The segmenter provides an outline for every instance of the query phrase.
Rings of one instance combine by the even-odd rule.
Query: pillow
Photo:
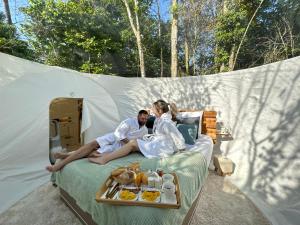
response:
[[[181,112],[176,115],[177,123],[178,124],[186,124],[195,125],[197,128],[196,138],[198,138],[201,134],[201,128],[200,124],[201,124],[203,111],[195,111],[193,112]]]
[[[198,127],[196,124],[177,124],[177,127],[179,131],[180,131],[183,136],[185,140],[185,143],[191,145],[195,144],[195,141],[197,137],[197,133]]]
[[[196,130],[195,139],[197,139],[199,130],[199,118],[184,118],[180,120],[177,120],[177,125],[191,125],[187,127],[189,128],[194,127],[192,128]],[[201,130],[200,131],[201,133]]]
[[[185,111],[181,112],[178,112],[176,116],[177,118],[181,118],[196,117],[202,117],[203,111]]]

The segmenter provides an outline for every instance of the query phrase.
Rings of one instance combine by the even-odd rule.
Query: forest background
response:
[[[90,73],[97,73],[133,77],[170,77],[200,75],[210,74],[253,67],[294,57],[300,55],[300,0],[294,0],[18,0],[2,0],[0,7],[0,51],[20,57],[46,64],[59,66]]]

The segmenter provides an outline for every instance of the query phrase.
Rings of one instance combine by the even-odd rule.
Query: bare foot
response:
[[[98,157],[96,158],[88,158],[88,159],[90,162],[103,165],[107,163],[107,160],[106,162],[105,157]]]
[[[55,165],[50,165],[46,167],[46,171],[47,170],[50,172],[55,172],[59,170]]]
[[[55,152],[54,154],[53,152],[53,157],[56,159],[63,159],[69,156],[69,153],[61,152]]]

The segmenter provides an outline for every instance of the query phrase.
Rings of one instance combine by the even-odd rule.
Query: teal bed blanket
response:
[[[79,207],[90,214],[95,222],[100,225],[118,224],[119,225],[138,225],[142,224],[149,225],[169,225],[182,224],[185,217],[192,204],[197,197],[203,185],[208,173],[206,158],[199,152],[184,152],[178,153],[170,157],[161,159],[157,158],[152,159],[148,159],[137,153],[132,154],[123,158],[111,161],[105,165],[100,165],[91,163],[86,159],[77,160],[64,167],[61,171],[54,173],[54,176],[56,184],[74,198]],[[119,167],[128,165],[133,162],[140,162],[142,170],[161,168],[165,171],[170,172],[176,172],[179,182],[181,193],[181,207],[178,209],[166,209],[149,207],[131,206],[118,206],[95,202],[95,195],[99,188],[106,180],[112,170]]]

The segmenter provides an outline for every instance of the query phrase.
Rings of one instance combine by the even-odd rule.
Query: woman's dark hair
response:
[[[153,103],[153,104],[159,113],[160,111],[164,113],[165,113],[169,111],[170,111],[172,116],[172,120],[176,120],[177,108],[175,104],[173,103],[170,104],[166,102],[165,101],[160,99]]]

